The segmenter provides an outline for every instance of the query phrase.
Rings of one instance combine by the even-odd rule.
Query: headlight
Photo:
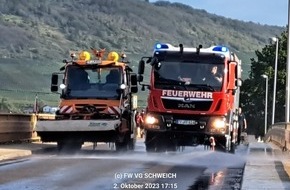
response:
[[[211,124],[212,127],[216,129],[219,129],[226,128],[226,123],[224,119],[222,118],[217,118],[213,119],[213,120]]]
[[[147,115],[145,119],[145,124],[152,124],[150,125],[154,124],[157,124],[158,123],[158,119],[153,116],[149,115]]]

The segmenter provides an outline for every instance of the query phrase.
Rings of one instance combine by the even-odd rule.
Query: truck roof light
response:
[[[107,59],[107,60],[117,62],[119,59],[119,54],[116,52],[113,51],[109,53]]]
[[[74,61],[79,65],[85,65],[87,61],[90,61],[91,59],[90,53],[87,51],[83,51],[79,52],[78,56],[78,60]],[[72,56],[74,55],[71,53],[71,57],[73,58]]]
[[[224,52],[228,52],[229,51],[227,47],[223,46],[216,46],[211,50],[213,51]]]
[[[157,43],[154,48],[155,49],[168,49],[169,47],[167,44]]]
[[[80,52],[79,56],[79,60],[87,61],[90,60],[90,53],[87,51],[84,51]]]

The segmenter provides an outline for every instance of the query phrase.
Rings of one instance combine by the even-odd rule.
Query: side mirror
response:
[[[51,92],[58,92],[58,74],[52,74],[51,81]]]
[[[231,62],[230,64],[229,62],[229,69],[228,73],[229,71],[228,85],[228,89],[231,90],[235,90],[236,88],[236,64],[235,62]]]
[[[139,76],[140,75],[144,74],[145,66],[145,62],[143,59],[139,61],[138,72]]]
[[[237,78],[235,85],[238,87],[242,86],[242,73],[241,62],[243,61],[237,61],[236,72],[236,80]]]
[[[153,66],[157,64],[159,62],[157,58],[155,57],[154,56],[151,60],[150,65]]]
[[[138,85],[138,80],[136,79],[138,79],[136,74],[135,73],[131,73],[130,75],[131,87],[131,92],[133,93],[137,93],[138,91],[138,86],[137,83]]]
[[[236,75],[237,79],[241,79],[242,77],[242,69],[241,65],[242,61],[238,61],[237,63],[236,70]]]

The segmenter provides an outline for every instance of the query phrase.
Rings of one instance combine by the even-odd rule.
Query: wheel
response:
[[[121,151],[127,151],[128,149],[128,143],[124,142],[115,142],[116,151],[120,152]]]
[[[172,142],[169,141],[167,144],[166,151],[170,151],[175,152],[177,151],[177,145]]]
[[[57,147],[58,151],[63,152],[71,153],[79,151],[81,149],[83,142],[79,142],[67,141],[58,141],[57,143]]]
[[[161,134],[148,131],[146,133],[145,139],[146,151],[149,152],[160,152],[171,151],[175,151],[177,150],[177,146],[172,142],[168,139],[170,138],[165,135]]]
[[[123,142],[115,142],[116,151],[123,151],[134,150],[135,148],[135,144],[136,142],[134,138],[130,138],[130,134],[125,137],[124,138]]]
[[[151,144],[146,144],[146,152],[157,152],[155,151],[156,149],[156,148],[154,144],[150,143]]]
[[[225,137],[217,137],[215,138],[216,142],[215,150],[224,152],[235,153],[235,147],[236,149],[235,143],[230,140],[233,138]]]
[[[130,139],[129,141],[123,142],[115,142],[116,151],[123,151],[134,150],[135,148],[135,144],[134,139]]]
[[[157,135],[155,133],[148,131],[146,132],[145,141],[146,151],[149,152],[157,152],[158,146]]]

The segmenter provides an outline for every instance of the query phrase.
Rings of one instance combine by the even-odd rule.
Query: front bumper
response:
[[[76,132],[81,131],[85,132],[90,131],[110,131],[115,130],[121,125],[121,121],[119,120],[47,120],[45,121],[37,121],[36,126],[36,132]]]
[[[154,131],[165,132],[173,134],[195,134],[200,135],[204,134],[209,135],[224,135],[228,134],[229,130],[228,125],[224,116],[211,116],[207,115],[207,116],[194,115],[168,114],[163,114],[149,113],[146,115],[144,128],[149,131]]]

